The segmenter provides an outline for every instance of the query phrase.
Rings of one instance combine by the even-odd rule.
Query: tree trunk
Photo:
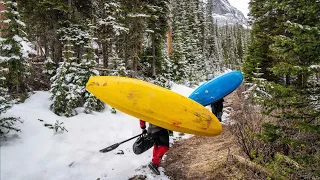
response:
[[[156,63],[156,59],[155,55],[156,57],[155,50],[155,34],[152,34],[152,53],[153,57],[152,62],[152,77],[155,77],[156,75],[156,69],[155,71],[156,67],[155,69]]]
[[[125,66],[127,69],[128,65],[128,43],[123,43],[125,44],[124,53],[124,58]],[[128,39],[126,34],[125,37],[125,42],[129,42],[126,40]]]
[[[106,68],[108,67],[108,50],[107,41],[103,41],[102,44],[102,49],[103,63],[103,67]]]
[[[95,54],[97,55],[95,59],[95,60],[99,66],[100,61],[99,63],[100,55],[101,44],[100,44],[98,40],[97,44],[98,42],[98,49],[94,49]]]
[[[56,59],[56,55],[55,50],[56,52],[55,47],[56,49],[55,43],[55,39],[53,39],[52,42],[51,46],[52,48],[51,49],[52,59],[57,65],[59,61]]]
[[[78,45],[80,46],[75,46],[76,53],[75,51],[76,54],[78,64],[79,63],[80,63],[82,58],[83,50],[82,46]]]
[[[172,50],[172,32],[171,27],[170,27],[167,33],[167,47],[169,59],[171,59],[171,56],[172,52],[171,54]]]
[[[60,39],[59,41],[60,37],[57,35],[55,35],[52,39],[52,60],[57,64],[61,61],[62,57],[62,45]],[[53,28],[53,30],[55,33],[58,28],[54,23]]]
[[[141,55],[142,47],[142,41],[140,38],[136,44],[135,42],[135,46],[134,48],[135,54],[133,60],[133,65],[132,63],[133,67],[132,66],[133,70],[133,71],[137,71],[137,69],[139,61]]]
[[[286,85],[290,85],[290,75],[286,74],[288,75],[285,75],[286,83]]]
[[[112,51],[113,51],[113,43],[111,38],[108,42],[108,48],[109,46],[108,50],[108,54],[110,58],[111,66],[113,68],[114,68],[114,64],[115,58],[114,60],[115,56],[114,58]]]
[[[54,49],[53,47],[54,51],[53,49],[54,62],[59,63],[61,61],[62,57],[62,45],[60,41],[56,39],[55,41],[54,39]]]
[[[45,39],[44,43],[44,47],[45,51],[43,55],[46,57],[46,58],[50,56],[49,49],[49,47],[46,39]],[[40,44],[40,49],[41,47],[41,42]],[[42,52],[42,49],[41,50]]]
[[[132,69],[133,71],[137,71],[137,65],[138,57],[138,53],[137,50],[134,54],[132,61]]]
[[[72,8],[71,4],[72,4],[71,0],[68,0],[69,11],[70,10],[71,11],[72,10],[71,6]],[[69,19],[73,18],[72,17],[72,12],[70,12],[68,14]]]
[[[302,88],[306,87],[307,83],[308,76],[305,74],[300,74],[302,75],[298,75],[297,82],[298,80],[298,86]]]

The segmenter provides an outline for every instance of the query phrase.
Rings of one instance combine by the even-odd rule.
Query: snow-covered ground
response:
[[[50,103],[49,99],[50,95],[49,92],[36,92],[22,104],[16,105],[5,114],[5,116],[11,116],[20,117],[25,123],[16,125],[23,131],[20,133],[13,133],[9,135],[7,139],[1,139],[0,155],[1,153],[0,176],[0,180],[66,180],[75,179],[79,180],[114,179],[120,180],[129,178],[135,175],[146,175],[148,179],[169,179],[164,175],[162,167],[160,176],[153,175],[149,169],[145,166],[151,159],[152,153],[152,149],[140,155],[135,155],[132,151],[133,140],[121,145],[116,149],[107,153],[100,153],[99,150],[106,147],[141,133],[138,119],[118,111],[113,115],[108,107],[104,112],[91,114],[79,113],[77,116],[69,118],[57,116],[53,112],[49,110]],[[54,124],[57,120],[63,123],[68,132],[56,133],[51,129],[44,127],[44,123]],[[185,96],[189,96],[193,90],[184,86],[174,84],[172,90]],[[121,149],[125,154],[117,154]],[[78,112],[84,112],[80,108]],[[176,132],[175,137],[180,136]],[[39,119],[44,120],[44,122],[39,121]],[[191,136],[185,135],[184,138]]]

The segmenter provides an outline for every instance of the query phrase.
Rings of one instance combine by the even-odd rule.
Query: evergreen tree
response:
[[[52,95],[50,98],[54,103],[50,106],[53,111],[54,112],[59,115],[64,115],[68,117],[76,115],[78,113],[74,109],[78,106],[78,102],[81,97],[82,90],[80,88],[78,84],[74,84],[74,78],[78,78],[76,75],[78,69],[76,67],[77,65],[76,58],[72,57],[74,52],[70,48],[74,46],[70,43],[67,43],[64,47],[65,50],[63,58],[64,58],[64,62],[60,65],[57,71],[56,75],[51,78],[51,82],[52,82],[50,91]]]
[[[278,176],[294,179],[303,179],[316,178],[320,177],[319,164],[320,131],[319,127],[320,119],[320,105],[319,101],[320,87],[315,77],[319,70],[320,58],[320,20],[318,15],[320,12],[320,4],[315,1],[295,1],[289,0],[281,1],[253,1],[249,4],[252,8],[251,16],[255,19],[252,32],[253,40],[251,44],[247,60],[244,67],[249,80],[252,80],[256,75],[248,70],[255,72],[254,68],[261,70],[263,79],[267,80],[256,83],[265,90],[257,93],[258,102],[263,105],[266,114],[275,118],[273,122],[268,122],[263,125],[263,132],[258,134],[261,140],[266,143],[271,152],[266,153],[262,152],[255,152],[257,156],[257,161],[271,169]],[[271,15],[267,18],[265,14]]]
[[[155,80],[154,84],[156,84],[162,87],[169,89],[171,88],[171,84],[170,82],[172,79],[172,63],[169,58],[168,53],[165,48],[162,53],[164,57],[163,58],[161,62],[161,66],[162,67],[158,68],[160,73],[156,76],[156,80]],[[166,55],[168,56],[165,56]]]
[[[94,6],[96,11],[95,16],[97,17],[95,18],[96,22],[95,23],[97,27],[95,32],[98,41],[101,45],[103,64],[106,69],[109,66],[110,60],[117,59],[118,55],[116,53],[112,53],[116,50],[114,49],[117,39],[118,41],[117,37],[121,35],[122,33],[126,33],[129,29],[123,24],[124,22],[123,10],[124,8],[120,1],[106,0],[97,0]]]
[[[236,32],[235,37],[236,35],[235,40],[236,45],[235,56],[236,60],[234,64],[237,65],[239,65],[243,63],[244,55],[244,50],[245,52],[244,44],[246,44],[242,41],[244,41],[244,32],[243,32],[241,27],[243,26],[239,24],[237,24],[236,27],[235,34]]]
[[[114,57],[112,69],[115,70],[109,74],[112,76],[127,76],[129,74],[126,68],[125,63],[123,59],[124,58],[119,58],[115,55]]]
[[[56,75],[51,78],[52,84],[50,92],[52,93],[51,100],[53,100],[53,105],[52,103],[51,108],[57,115],[64,115],[68,117],[78,114],[75,110],[76,107],[85,106],[85,112],[90,114],[93,110],[96,111],[100,111],[104,109],[104,104],[95,98],[88,92],[86,91],[85,86],[90,76],[94,75],[98,75],[98,72],[93,70],[96,65],[94,58],[93,50],[91,46],[92,40],[88,31],[82,29],[77,25],[73,25],[68,28],[63,28],[59,31],[63,34],[61,39],[65,44],[64,49],[65,49],[63,57],[64,61],[57,70]],[[85,49],[86,53],[82,55],[81,59],[77,58],[78,54],[72,50],[77,49],[83,46]],[[74,47],[74,44],[78,46],[77,48]]]
[[[1,68],[0,71],[0,86],[1,84],[0,89],[1,89],[0,94],[1,92],[0,101],[0,110],[1,114],[5,112],[10,108],[11,108],[11,104],[9,100],[8,89],[6,88],[6,84],[4,83],[6,79],[5,76],[6,72],[7,74],[8,69],[3,67],[0,67]]]
[[[120,58],[118,53],[116,52],[116,48],[117,49],[115,44],[114,43],[111,49],[111,56],[113,59],[112,63],[110,67],[111,71],[109,74],[109,75],[114,76],[128,76],[130,71],[128,71],[126,66],[124,58]]]
[[[172,58],[172,76],[173,80],[180,83],[184,83],[187,78],[187,71],[188,65],[185,54],[184,55],[183,48],[183,44],[182,33],[183,33],[181,28],[180,30],[178,23],[180,22],[175,22],[173,28],[173,32],[174,34],[172,40],[172,46],[173,48],[171,56]]]
[[[215,72],[222,72],[226,69],[239,69],[243,61],[245,48],[248,36],[246,34],[248,30],[241,26],[236,24],[227,24],[219,27],[213,16],[213,9],[214,5],[212,0],[205,2],[197,0],[190,0],[188,1],[172,1],[173,7],[173,35],[172,44],[173,50],[172,54],[174,67],[173,71],[180,69],[179,72],[175,72],[173,77],[177,77],[176,74],[185,75],[185,77],[179,79],[185,80],[190,86],[195,85],[202,81],[206,80],[206,76]],[[184,64],[184,68],[180,67],[179,63]],[[183,71],[186,73],[179,73]]]
[[[137,76],[139,62],[141,61],[143,36],[146,30],[147,26],[147,20],[152,16],[148,13],[147,2],[148,1],[136,0],[134,1],[124,1],[123,3],[125,6],[125,11],[128,12],[125,19],[125,23],[129,30],[127,35],[126,36],[127,43],[128,43],[126,48],[127,50],[126,52],[127,64],[133,72],[132,76]]]
[[[46,59],[50,57],[55,63],[59,63],[62,59],[62,50],[63,46],[60,40],[60,36],[57,32],[60,28],[64,26],[68,19],[71,9],[68,5],[68,1],[66,0],[18,0],[20,5],[19,7],[24,13],[23,15],[26,20],[27,29],[29,34],[29,36],[32,40],[37,42],[41,49],[41,53]],[[76,19],[74,16],[72,20]]]
[[[270,52],[269,45],[273,42],[270,36],[275,34],[276,25],[275,22],[277,22],[279,17],[282,17],[281,12],[276,11],[272,11],[273,7],[272,0],[260,0],[258,1],[253,1],[249,3],[250,7],[250,22],[252,27],[251,34],[251,43],[248,48],[248,55],[245,62],[243,67],[243,71],[245,74],[246,79],[251,79],[256,68],[260,68],[264,79],[271,80],[275,78],[269,69],[272,63],[276,61],[270,56]]]
[[[149,1],[146,6],[146,13],[151,17],[147,19],[147,29],[146,33],[150,35],[144,38],[143,47],[143,52],[141,57],[140,66],[145,69],[144,74],[146,76],[153,77],[152,82],[163,87],[170,88],[170,84],[169,82],[171,78],[170,70],[171,66],[171,63],[168,58],[168,53],[165,47],[166,34],[169,28],[169,1],[158,0],[160,1]]]
[[[91,39],[91,40],[86,47],[85,45],[86,51],[87,53],[83,55],[83,58],[81,63],[80,64],[80,71],[78,72],[78,76],[80,77],[76,82],[76,83],[81,85],[81,86],[85,87],[86,84],[91,76],[98,76],[99,72],[96,70],[93,69],[95,68],[97,64],[94,59],[94,53],[93,48],[89,45],[92,45],[93,41],[93,39]],[[85,113],[92,113],[92,111],[98,111],[98,112],[102,111],[105,107],[104,103],[99,100],[93,95],[89,92],[85,90],[84,91],[84,98],[85,104],[84,102]]]
[[[10,117],[1,117],[1,115],[5,113],[7,110],[11,108],[13,103],[10,99],[10,97],[8,93],[8,89],[6,87],[6,82],[5,84],[6,78],[5,76],[7,72],[8,74],[8,68],[5,68],[0,66],[0,135],[10,132],[10,130],[20,131],[20,130],[12,126],[17,122],[22,122],[18,119],[20,118]]]
[[[92,4],[95,0],[90,1],[74,0],[16,0],[18,4],[24,18],[26,24],[26,28],[30,39],[34,42],[37,42],[38,50],[40,50],[41,54],[45,59],[49,57],[56,63],[62,61],[62,51],[63,45],[60,41],[60,34],[56,32],[61,28],[65,26],[68,21],[74,24],[81,24],[86,23],[86,19],[91,19],[94,11],[93,8],[93,4]]]
[[[215,24],[213,23],[215,22],[212,14],[213,10],[213,1],[208,1],[206,5],[205,14],[205,23],[206,25],[204,31],[204,56],[206,59],[206,65],[205,67],[207,72],[213,72],[217,70],[217,63],[219,59],[218,54],[218,50],[217,45],[218,47],[217,37],[217,33],[216,35],[217,28]],[[206,75],[210,74],[212,73],[209,73]]]
[[[0,22],[3,23],[3,28],[1,28],[0,47],[0,66],[8,68],[8,73],[7,71],[5,83],[11,93],[20,93],[25,91],[27,87],[25,80],[26,72],[27,61],[26,56],[23,55],[21,42],[25,41],[29,41],[25,38],[26,34],[24,31],[25,24],[20,20],[20,15],[17,9],[17,3],[10,1],[1,1],[2,6],[6,6],[6,9],[0,12],[0,16],[4,17],[4,20],[1,20]]]
[[[55,75],[56,71],[56,63],[53,62],[49,56],[45,61],[44,64],[44,68],[43,73],[45,73],[48,77],[52,78],[51,77]]]
[[[241,61],[241,46],[246,47],[243,38],[243,29],[239,28],[238,32],[230,24],[227,32],[225,27],[218,27],[212,15],[213,2],[196,0],[180,1],[157,0],[153,1],[95,0],[82,2],[78,0],[18,0],[24,17],[27,22],[27,29],[33,41],[37,43],[38,48],[45,60],[49,58],[57,64],[62,61],[63,47],[65,43],[60,40],[63,36],[60,30],[78,23],[78,29],[82,30],[87,29],[80,26],[86,26],[89,18],[95,26],[95,46],[96,62],[103,64],[106,74],[132,76],[147,76],[160,76],[164,71],[163,66],[172,67],[173,74],[169,77],[195,85],[200,81],[204,81],[206,75],[218,71],[222,71],[226,68],[236,69]],[[166,65],[167,54],[165,54],[165,38],[169,23],[172,28],[173,50],[169,56],[172,61]],[[78,64],[85,50],[84,45],[71,42]],[[47,62],[48,67],[54,65]],[[44,71],[51,73],[51,69]],[[236,67],[232,63],[237,63]],[[170,71],[165,70],[166,74]]]
[[[173,1],[173,11],[172,9],[173,14],[173,18],[172,27],[173,31],[172,40],[172,49],[173,47],[171,58],[172,56],[173,64],[172,68],[173,72],[173,80],[180,83],[185,83],[189,80],[188,75],[191,73],[188,73],[189,69],[189,60],[186,51],[190,54],[192,54],[192,48],[189,44],[189,37],[192,33],[188,31],[188,26],[189,24],[188,19],[192,15],[188,14],[191,10],[187,10],[188,6],[187,7],[188,3],[184,1]],[[187,50],[187,46],[189,46],[188,48]]]

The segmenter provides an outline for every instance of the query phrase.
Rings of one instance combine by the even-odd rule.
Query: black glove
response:
[[[147,134],[148,133],[146,129],[142,129],[142,133],[145,134]]]

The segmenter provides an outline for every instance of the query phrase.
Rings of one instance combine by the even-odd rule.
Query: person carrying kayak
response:
[[[148,130],[146,130],[146,122],[142,120],[140,120],[140,129],[141,127],[143,133],[146,134],[148,134],[149,137],[151,137],[154,143],[152,160],[148,165],[148,166],[155,174],[160,175],[158,168],[160,165],[161,160],[163,156],[169,149],[169,134],[172,135],[172,131],[170,131],[161,127],[159,127],[155,125],[149,123]]]
[[[210,107],[211,105],[212,112],[219,120],[221,123],[222,119],[223,109],[223,105],[224,99],[222,98],[216,102],[211,104]]]

